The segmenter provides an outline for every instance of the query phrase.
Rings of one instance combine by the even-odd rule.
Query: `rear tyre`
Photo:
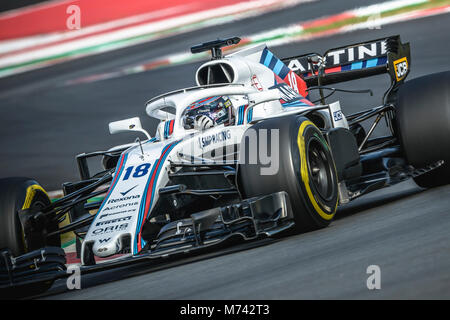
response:
[[[336,170],[330,148],[320,131],[311,121],[304,117],[294,117],[290,116],[271,119],[260,122],[247,130],[240,147],[240,162],[238,170],[238,184],[242,197],[247,198],[283,191],[288,193],[293,211],[297,231],[304,232],[324,227],[330,224],[336,212],[338,201],[338,190]],[[264,167],[258,159],[258,164],[250,164],[250,151],[256,149],[259,155],[261,129],[266,129],[268,133],[268,139],[269,145],[267,150],[273,150],[279,154],[279,169],[269,174],[261,174]],[[274,141],[277,145],[271,148],[271,143],[272,130],[279,130],[279,141]],[[256,137],[258,141],[246,140],[246,137]],[[275,161],[276,156],[271,153],[271,158]],[[266,150],[262,150],[262,155],[267,154]]]
[[[421,168],[440,160],[446,161],[442,166],[425,174],[419,176],[413,179],[420,187],[429,188],[444,185],[450,183],[450,72],[446,71],[417,78],[407,82],[399,88],[398,94],[396,118],[397,129],[406,159],[414,168]]]
[[[0,249],[9,248],[14,256],[18,256],[41,247],[46,243],[26,244],[23,230],[18,215],[20,210],[35,208],[42,208],[50,204],[50,200],[46,192],[35,180],[27,178],[18,177],[12,178],[0,179]],[[52,285],[53,281],[46,281],[37,283],[14,289],[14,293],[19,295],[24,293],[29,294],[36,294],[45,291]],[[55,245],[59,245],[59,238],[52,239],[48,244]]]

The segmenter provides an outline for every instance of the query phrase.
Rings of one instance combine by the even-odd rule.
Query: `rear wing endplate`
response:
[[[401,44],[400,35],[389,37],[331,49],[321,55],[314,53],[281,59],[289,68],[304,79],[308,86],[313,86],[330,84],[348,81],[385,73],[389,73],[394,87],[402,83],[409,73],[411,61],[410,54],[410,47],[409,43]]]

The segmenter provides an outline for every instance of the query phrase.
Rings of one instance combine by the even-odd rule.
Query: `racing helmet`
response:
[[[194,123],[202,116],[206,116],[212,120],[214,126],[217,125],[223,124],[226,126],[234,124],[234,113],[232,103],[228,96],[217,96],[202,99],[195,102],[188,106],[184,111],[182,115],[182,122],[185,129],[190,129],[194,128]]]

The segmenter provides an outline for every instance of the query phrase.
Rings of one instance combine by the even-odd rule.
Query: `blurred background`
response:
[[[0,12],[16,9],[32,5],[49,1],[50,0],[15,0],[13,1],[3,1],[1,5],[0,6]]]

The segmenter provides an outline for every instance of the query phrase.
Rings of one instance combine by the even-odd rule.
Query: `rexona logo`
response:
[[[403,80],[406,75],[408,71],[408,64],[407,59],[408,58],[404,57],[403,58],[393,61],[395,72],[397,82]]]
[[[132,216],[126,216],[128,217],[115,218],[115,219],[99,222],[95,225],[98,226],[99,226],[111,224],[119,222],[128,221],[130,220]]]
[[[108,200],[108,204],[120,202],[129,200],[138,199],[140,198],[140,195],[130,195],[132,196],[121,197],[123,198],[112,199]]]

